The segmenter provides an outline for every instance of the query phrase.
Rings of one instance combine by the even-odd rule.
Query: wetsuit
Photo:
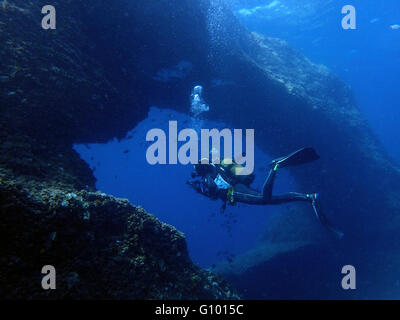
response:
[[[233,197],[234,201],[257,205],[274,204],[279,204],[296,201],[305,201],[310,202],[311,200],[310,195],[294,192],[290,192],[285,194],[279,195],[272,195],[273,186],[277,171],[272,168],[269,173],[267,178],[264,183],[262,190],[262,192],[257,191],[245,185],[240,183],[233,185]]]
[[[272,195],[273,186],[277,170],[274,168],[271,169],[264,184],[261,192],[253,189],[247,184],[236,182],[234,177],[229,176],[223,168],[222,166],[212,164],[207,166],[201,175],[195,174],[192,176],[196,177],[196,176],[201,178],[187,182],[194,187],[199,192],[210,198],[215,199],[219,198],[225,201],[229,200],[232,205],[235,202],[241,202],[256,205],[279,204],[296,201],[304,201],[311,202],[310,195],[300,193],[292,192],[281,195]],[[216,182],[218,175],[227,183],[226,187],[218,186]]]

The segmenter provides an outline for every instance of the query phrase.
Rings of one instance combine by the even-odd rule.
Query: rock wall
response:
[[[140,91],[124,90],[120,83],[113,82],[104,65],[90,53],[96,49],[96,40],[91,38],[84,30],[85,24],[82,15],[84,1],[52,1],[57,10],[57,29],[45,31],[41,27],[41,7],[49,3],[42,1],[16,1],[3,1],[0,7],[0,40],[3,45],[0,50],[1,60],[1,124],[11,133],[21,133],[41,139],[52,140],[66,144],[79,140],[106,140],[115,135],[120,138],[135,123],[129,122],[135,119],[139,121],[147,114],[143,108],[127,108],[142,99]],[[120,80],[128,87],[133,85],[134,74],[124,76],[120,70]]]
[[[188,255],[184,235],[171,226],[162,223],[143,209],[131,205],[128,200],[118,199],[99,192],[77,191],[61,185],[50,186],[45,182],[35,182],[17,177],[11,180],[1,169],[0,174],[0,295],[1,299],[59,299],[63,298],[84,299],[234,299],[239,298],[224,280],[194,265]],[[41,270],[44,265],[53,265],[56,269],[57,289],[46,291],[41,288]]]
[[[194,265],[189,258],[183,234],[159,221],[153,216],[123,200],[95,192],[94,187],[95,179],[88,166],[71,147],[74,142],[103,142],[114,137],[120,138],[147,114],[149,93],[140,89],[147,81],[136,71],[142,67],[128,59],[135,50],[132,42],[124,53],[123,45],[114,41],[116,23],[109,26],[105,20],[103,25],[92,14],[105,18],[114,10],[109,19],[119,19],[123,24],[125,2],[113,3],[102,1],[52,1],[57,10],[57,30],[45,31],[40,28],[42,5],[49,4],[42,1],[29,2],[16,0],[0,3],[0,57],[0,229],[0,297],[4,299],[58,299],[63,298],[86,299],[232,299],[239,298],[224,280]],[[55,266],[57,273],[57,290],[47,292],[41,288],[41,267],[49,264]],[[88,20],[108,28],[106,33],[93,33],[90,24],[84,24]],[[119,50],[126,56],[118,57]],[[125,32],[120,37],[129,37]],[[110,48],[108,57],[106,47]]]

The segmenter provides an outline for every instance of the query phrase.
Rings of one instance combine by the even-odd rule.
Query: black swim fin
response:
[[[319,195],[317,194],[312,194],[310,198],[311,198],[311,203],[314,210],[314,212],[317,218],[323,226],[327,228],[328,230],[333,233],[338,240],[342,239],[344,235],[344,233],[334,228],[327,219],[325,215],[323,214],[319,200]]]
[[[304,164],[315,160],[319,159],[320,157],[316,152],[314,148],[310,147],[306,147],[298,150],[284,157],[279,158],[272,161],[271,164],[274,166],[278,164],[279,168]]]

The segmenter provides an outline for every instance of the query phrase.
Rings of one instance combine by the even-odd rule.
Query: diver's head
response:
[[[213,165],[209,163],[209,159],[204,158],[202,159],[201,159],[199,163],[194,165],[194,170],[195,175],[199,176],[203,176],[213,171]]]

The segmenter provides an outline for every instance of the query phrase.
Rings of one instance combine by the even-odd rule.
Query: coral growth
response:
[[[37,182],[9,179],[10,175],[2,170],[0,176],[0,297],[9,299],[22,298],[28,299],[49,298],[56,299],[60,298],[159,299],[234,299],[238,297],[230,287],[220,278],[194,265],[189,258],[184,235],[171,226],[161,222],[141,208],[133,206],[126,200],[118,199],[99,192],[68,190],[62,185],[49,187]],[[57,290],[44,291],[41,287],[41,268],[45,265],[54,265],[57,273]]]

